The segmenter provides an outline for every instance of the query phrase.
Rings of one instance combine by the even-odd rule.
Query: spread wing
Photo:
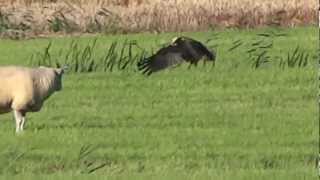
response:
[[[205,57],[213,61],[215,60],[215,53],[210,51],[209,49],[200,42],[186,37],[178,38],[170,45],[161,49],[155,54],[148,58],[141,60],[138,64],[138,69],[145,74],[149,75],[154,72],[182,63],[183,61],[187,61],[195,65],[201,58]]]
[[[177,45],[178,43],[179,48],[184,50],[184,51],[183,55],[187,57],[183,57],[188,60],[196,60],[196,61],[200,60],[204,56],[210,60],[215,60],[215,53],[210,51],[207,47],[200,42],[190,38],[183,37],[176,40]]]
[[[208,48],[201,43],[197,41],[192,41],[188,43],[186,43],[186,44],[191,53],[195,55],[196,56],[201,57],[205,56],[210,60],[215,60],[215,54],[212,52],[208,50]]]
[[[146,74],[149,75],[154,72],[170,67],[177,65],[183,62],[184,60],[183,56],[183,52],[178,48],[175,46],[169,46],[162,49],[161,49],[155,54],[148,58],[141,60],[143,61],[138,62],[138,69],[144,73],[142,74]]]

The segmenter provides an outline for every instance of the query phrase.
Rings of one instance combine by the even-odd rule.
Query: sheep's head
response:
[[[57,91],[60,91],[62,88],[62,76],[64,72],[64,68],[57,68],[55,70],[54,68],[55,75],[54,87],[55,85],[54,89]]]

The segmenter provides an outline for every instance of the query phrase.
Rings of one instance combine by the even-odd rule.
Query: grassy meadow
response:
[[[275,30],[269,28],[250,30],[234,30],[180,33],[166,33],[157,35],[145,33],[128,35],[104,36],[90,36],[24,40],[20,41],[0,40],[0,64],[30,65],[30,56],[36,52],[41,52],[52,41],[52,56],[56,56],[60,49],[65,49],[73,40],[84,46],[96,38],[95,57],[103,54],[113,41],[136,40],[141,46],[149,51],[157,48],[177,35],[185,35],[204,41],[218,32],[219,36],[209,43],[217,52],[217,61],[214,69],[209,63],[205,67],[201,62],[198,67],[189,69],[184,65],[157,73],[149,77],[143,76],[132,66],[126,71],[79,73],[67,73],[64,77],[64,89],[48,99],[40,112],[28,114],[25,132],[21,135],[15,135],[13,118],[11,114],[1,115],[0,136],[0,175],[5,179],[148,179],[284,179],[297,180],[318,178],[315,164],[318,148],[318,111],[316,98],[317,88],[317,28],[311,27],[278,30],[287,35],[275,38],[273,47],[267,51],[271,57],[286,56],[298,46],[311,57],[305,67],[281,67],[278,61],[272,58],[257,68],[252,67],[252,61],[246,52],[252,42],[259,40],[259,34]],[[245,43],[238,48],[230,50],[239,39]]]

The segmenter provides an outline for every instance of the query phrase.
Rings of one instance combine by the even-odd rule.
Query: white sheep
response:
[[[53,93],[62,89],[62,77],[64,70],[63,68],[50,68],[44,67],[32,68],[13,66],[2,66],[0,69],[0,114],[7,113],[13,111],[15,119],[16,125],[16,133],[22,132],[25,122],[25,117],[27,112],[36,112],[40,110],[45,100]]]

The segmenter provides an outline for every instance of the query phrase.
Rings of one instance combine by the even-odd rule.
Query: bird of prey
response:
[[[153,55],[149,57],[143,59],[138,62],[137,67],[138,65],[138,70],[145,74],[149,75],[153,73],[164,69],[173,66],[180,64],[185,61],[190,63],[190,65],[194,65],[196,66],[199,61],[204,58],[204,59],[209,60],[215,62],[215,58],[216,56],[214,51],[210,51],[207,47],[200,42],[196,40],[187,37],[181,36],[182,37],[177,37],[172,40],[171,44],[159,50]]]

